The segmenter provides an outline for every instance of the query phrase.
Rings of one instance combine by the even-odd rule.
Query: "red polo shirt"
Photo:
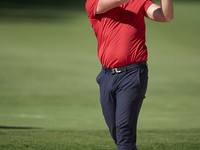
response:
[[[111,68],[119,67],[133,63],[143,61],[147,61],[147,48],[145,44],[145,26],[144,17],[148,8],[153,2],[150,0],[131,0],[103,14],[95,15],[97,5],[99,0],[87,0],[86,5],[86,10],[91,24],[96,36],[98,43],[98,56],[101,63],[104,67]]]

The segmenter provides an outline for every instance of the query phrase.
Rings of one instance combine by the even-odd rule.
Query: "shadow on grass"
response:
[[[29,22],[47,23],[64,22],[70,22],[78,17],[84,11],[80,11],[76,10],[66,7],[49,7],[31,6],[23,6],[25,7],[17,8],[1,8],[0,13],[0,21],[3,22],[22,22],[20,23]]]
[[[0,129],[41,129],[43,128],[30,127],[22,127],[8,126],[0,126]]]
[[[53,3],[31,2],[33,3],[25,2],[0,2],[0,22],[23,22],[21,23],[28,22],[38,22],[42,23],[45,22],[49,23],[54,22],[69,22],[74,19],[76,19],[79,14],[84,12],[86,14],[85,8],[84,1],[83,1],[77,5],[73,3],[69,3],[65,2],[61,3]]]

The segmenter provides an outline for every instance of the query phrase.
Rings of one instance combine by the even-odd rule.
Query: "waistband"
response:
[[[107,68],[102,66],[102,71],[104,71],[106,73],[112,73],[110,74],[120,73],[126,71],[130,69],[138,68],[142,67],[147,66],[147,62],[145,61],[141,62],[139,62],[135,63],[120,67],[114,68]]]

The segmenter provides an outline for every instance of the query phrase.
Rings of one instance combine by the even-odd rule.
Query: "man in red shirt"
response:
[[[139,113],[146,91],[147,86],[148,70],[146,63],[147,59],[147,48],[145,44],[145,25],[144,18],[145,16],[153,21],[164,22],[169,22],[173,20],[173,7],[172,0],[161,0],[161,7],[150,0],[87,0],[85,7],[91,24],[98,42],[98,56],[102,66],[102,70],[97,77],[97,82],[100,87],[100,98],[103,114],[111,135],[116,144],[118,150],[136,150],[136,137],[137,121]]]

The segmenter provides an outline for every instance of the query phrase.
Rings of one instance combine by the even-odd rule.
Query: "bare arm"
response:
[[[106,12],[109,11],[109,10],[114,8],[130,0],[99,0],[96,11],[96,14],[101,14]]]
[[[147,13],[147,17],[152,20],[154,21],[161,22],[170,22],[172,21],[174,16],[173,13],[173,5],[172,0],[161,0],[161,6],[154,4],[153,4],[148,8]]]

